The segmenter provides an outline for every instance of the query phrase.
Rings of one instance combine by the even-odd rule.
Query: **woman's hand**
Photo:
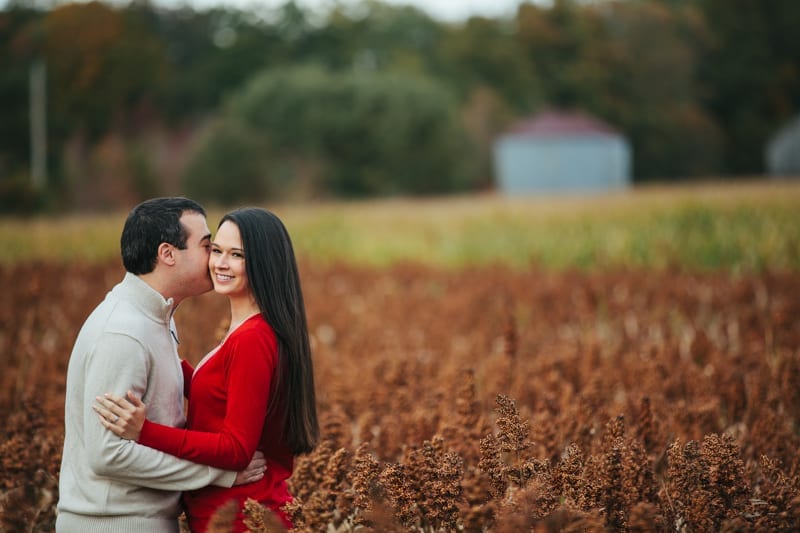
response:
[[[131,391],[127,391],[127,399],[107,393],[102,397],[96,397],[96,403],[91,406],[98,414],[102,425],[120,437],[129,440],[138,440],[146,417],[146,405]]]

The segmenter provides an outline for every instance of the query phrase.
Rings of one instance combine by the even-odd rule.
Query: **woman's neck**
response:
[[[260,312],[258,307],[254,300],[250,298],[239,298],[235,299],[230,299],[231,323],[229,330],[229,332],[233,330],[244,321],[248,318]]]

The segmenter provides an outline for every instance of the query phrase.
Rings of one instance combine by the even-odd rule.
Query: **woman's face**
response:
[[[249,297],[250,291],[246,272],[244,251],[239,230],[236,224],[228,220],[223,223],[219,228],[216,235],[211,244],[211,252],[209,258],[209,268],[215,291],[232,298],[241,297]]]

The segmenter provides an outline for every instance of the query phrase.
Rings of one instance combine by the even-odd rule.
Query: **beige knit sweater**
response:
[[[128,273],[86,320],[79,334],[69,361],[65,403],[65,441],[61,467],[56,529],[57,533],[126,532],[178,532],[179,492],[213,484],[228,487],[233,484],[236,473],[191,463],[118,437],[103,427],[91,407],[95,397],[107,392],[123,395],[129,389],[139,394],[148,407],[148,420],[181,428],[184,424],[183,378],[174,338],[173,305],[138,277]]]

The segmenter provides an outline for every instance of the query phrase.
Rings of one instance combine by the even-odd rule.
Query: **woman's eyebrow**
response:
[[[238,251],[243,252],[243,248],[235,247],[231,247],[230,250],[234,251]],[[211,245],[219,248],[223,248],[223,247],[215,242],[213,242],[212,240]]]

